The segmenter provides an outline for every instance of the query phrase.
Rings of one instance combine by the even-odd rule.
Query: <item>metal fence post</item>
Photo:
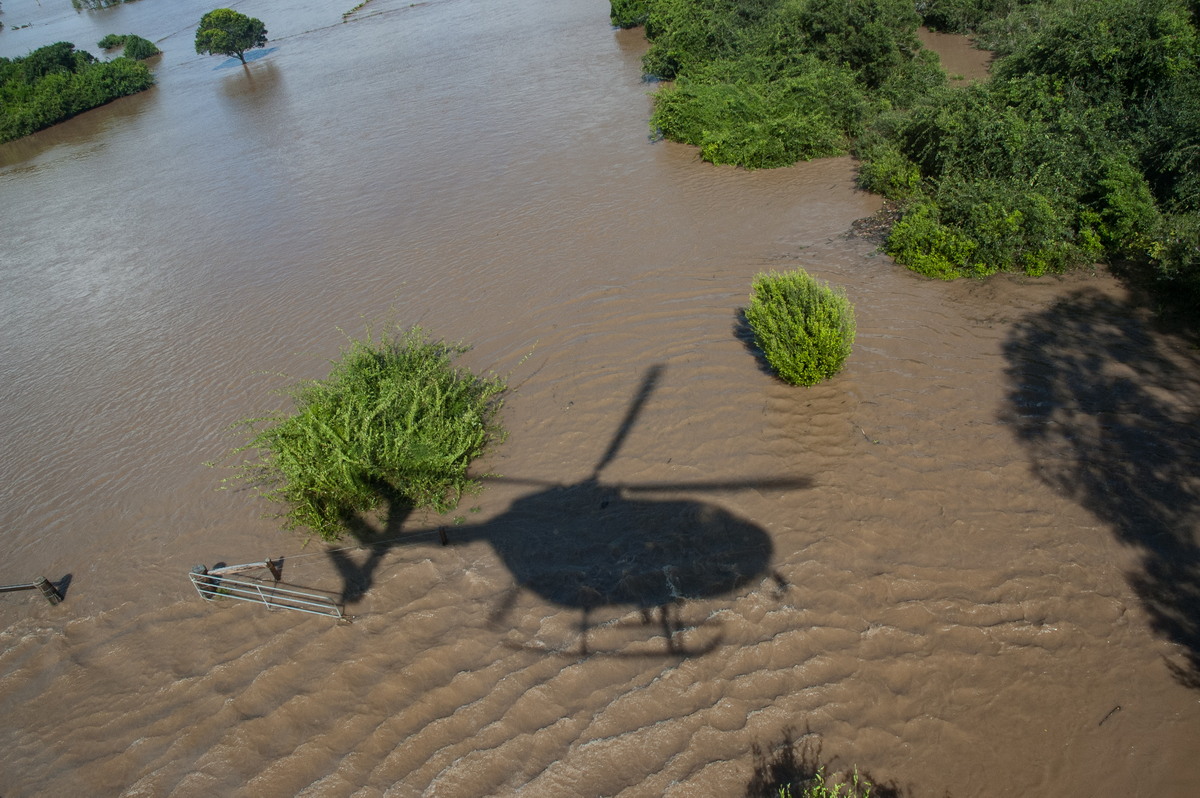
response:
[[[51,605],[57,605],[62,601],[62,597],[54,585],[47,580],[44,576],[40,576],[35,580],[34,584]]]

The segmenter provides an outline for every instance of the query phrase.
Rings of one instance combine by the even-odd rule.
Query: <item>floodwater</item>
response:
[[[880,202],[854,189],[852,162],[835,158],[762,173],[710,167],[686,147],[649,140],[640,32],[611,30],[602,0],[373,0],[345,23],[329,3],[265,0],[237,6],[267,23],[271,46],[247,66],[192,53],[193,24],[212,3],[154,0],[78,14],[63,0],[5,0],[0,54],[12,56],[63,38],[86,48],[107,32],[132,32],[160,42],[156,87],[0,149],[3,582],[67,580],[65,603],[53,608],[32,593],[0,594],[0,794],[172,796],[732,796],[744,794],[761,752],[808,733],[834,768],[857,766],[913,796],[1192,796],[1200,783],[1200,672],[1197,436],[1200,359],[1103,274],[942,284],[913,276],[846,231]],[[323,373],[348,336],[391,321],[475,344],[462,364],[510,376],[505,441],[481,465],[501,475],[451,517],[380,518],[376,546],[331,553],[282,531],[249,494],[217,491],[232,422],[284,406],[275,389]],[[747,346],[738,314],[757,271],[801,267],[846,289],[858,312],[858,344],[842,375],[811,390],[788,387],[766,373]],[[283,555],[285,581],[343,595],[354,623],[198,598],[186,576],[193,565],[250,562]]]
[[[939,32],[921,27],[918,31],[918,38],[924,47],[938,53],[942,66],[950,77],[952,83],[960,85],[986,79],[992,58],[990,53],[976,48],[972,39],[965,36]]]

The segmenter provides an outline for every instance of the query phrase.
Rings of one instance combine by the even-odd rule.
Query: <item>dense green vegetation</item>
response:
[[[148,88],[154,81],[148,67],[125,56],[104,62],[66,42],[58,42],[33,51],[26,56],[12,59],[0,58],[0,142],[16,139],[113,100]]]
[[[643,63],[647,74],[674,81],[658,92],[651,126],[667,137],[696,145],[706,160],[757,169],[847,151],[860,158],[862,184],[895,202],[902,215],[885,245],[890,255],[919,272],[941,278],[1018,271],[1036,275],[1098,261],[1148,262],[1171,285],[1200,290],[1200,3],[1193,0],[754,0],[612,0],[613,23],[644,26],[651,45]],[[949,86],[930,54],[920,50],[913,33],[921,22],[936,28],[973,34],[996,53],[992,80],[961,88]]]
[[[1025,5],[987,29],[998,54],[991,81],[963,89],[938,91],[863,147],[865,185],[903,203],[906,214],[894,229],[886,247],[898,260],[928,275],[946,277],[1017,269],[1033,275],[1100,260],[1132,259],[1156,261],[1161,276],[1195,288],[1200,261],[1197,215],[1200,210],[1200,39],[1188,10],[1177,0],[1073,0],[1052,4]],[[897,191],[887,184],[896,172],[917,177],[911,191]]]
[[[281,516],[289,529],[307,528],[325,540],[338,540],[354,515],[385,506],[447,511],[454,508],[463,494],[477,489],[479,484],[467,476],[467,468],[487,445],[504,437],[497,420],[498,397],[506,388],[503,379],[478,377],[454,367],[453,359],[468,347],[430,340],[422,330],[416,328],[379,339],[352,341],[324,380],[303,383],[290,391],[295,412],[244,422],[252,436],[237,454],[253,451],[257,456],[240,463],[234,482],[252,486],[260,495],[289,507]]]
[[[264,46],[267,41],[267,31],[262,21],[242,14],[231,9],[217,9],[205,14],[200,21],[195,38],[195,49],[198,54],[224,55],[237,58],[245,65],[245,51]]]
[[[845,293],[813,278],[800,268],[792,272],[760,274],[754,280],[750,304],[744,314],[768,363],[784,381],[796,385],[811,386],[836,374],[850,355],[856,332],[854,313]]]
[[[123,55],[134,60],[142,60],[161,53],[155,44],[141,37],[131,34],[122,35],[108,34],[97,43],[99,47],[106,50],[111,50],[123,46]]]
[[[614,23],[644,24],[651,46],[643,61],[648,74],[675,82],[659,91],[651,126],[666,137],[698,146],[706,160],[755,168],[782,166],[800,160],[846,153],[880,104],[907,104],[928,85],[944,79],[933,58],[921,51],[915,34],[919,19],[908,0],[698,0],[622,0],[612,5]]]

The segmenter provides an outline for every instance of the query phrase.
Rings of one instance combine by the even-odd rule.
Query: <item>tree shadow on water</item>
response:
[[[1086,288],[1017,323],[1003,346],[1011,388],[1001,420],[1011,425],[1030,455],[1035,473],[1042,481],[1080,503],[1110,528],[1119,540],[1141,553],[1142,567],[1126,576],[1147,610],[1156,631],[1182,648],[1182,660],[1167,663],[1177,678],[1189,687],[1200,688],[1200,550],[1196,536],[1200,517],[1200,436],[1196,424],[1200,398],[1200,355],[1179,335],[1156,330],[1140,306]]]

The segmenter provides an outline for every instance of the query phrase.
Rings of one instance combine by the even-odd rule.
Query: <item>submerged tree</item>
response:
[[[267,41],[265,25],[262,21],[242,14],[231,9],[216,9],[204,15],[201,20],[196,34],[195,45],[196,53],[232,56],[239,58],[242,63],[246,63],[244,52],[265,45]]]
[[[402,333],[390,331],[378,340],[353,340],[325,379],[302,383],[290,390],[295,412],[245,421],[251,437],[237,453],[256,453],[238,464],[232,482],[246,484],[268,499],[287,506],[282,516],[288,529],[307,529],[326,540],[338,540],[356,515],[386,506],[442,512],[453,509],[463,494],[477,490],[481,485],[467,473],[472,460],[505,434],[496,417],[506,382],[496,377],[481,377],[454,366],[453,359],[469,347],[429,339],[419,327]]]
[[[130,34],[124,35],[108,34],[98,42],[98,46],[106,50],[122,47],[124,56],[133,60],[142,60],[160,54],[161,50],[152,42],[136,35]]]

